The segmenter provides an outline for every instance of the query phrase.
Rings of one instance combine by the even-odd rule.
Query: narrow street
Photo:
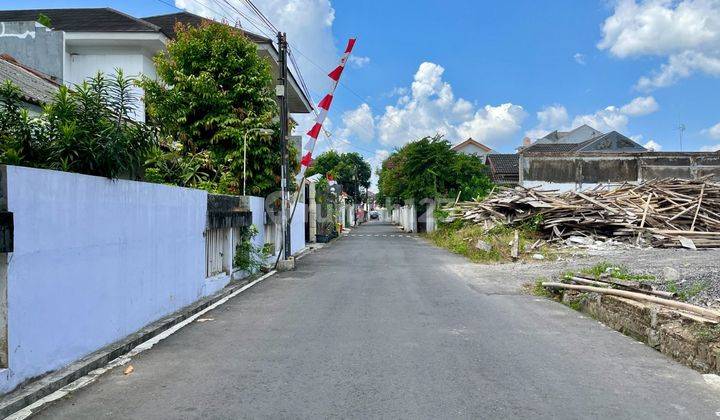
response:
[[[464,259],[435,247],[415,235],[402,233],[394,226],[373,221],[299,261],[296,271],[275,275],[206,315],[211,321],[192,324],[132,360],[135,372],[126,376],[117,368],[91,385],[48,407],[37,418],[90,419],[107,418],[140,419],[203,418],[318,418],[341,417],[370,418],[715,418],[720,408],[720,388],[707,384],[702,375],[673,361],[663,355],[557,303],[506,290],[502,278],[488,279],[488,284],[497,283],[498,287],[473,288],[449,266],[473,265]]]

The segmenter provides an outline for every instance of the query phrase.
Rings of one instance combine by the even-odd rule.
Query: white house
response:
[[[112,75],[116,69],[122,69],[126,76],[136,77],[143,74],[154,78],[155,72],[152,57],[165,48],[167,44],[175,35],[174,26],[176,22],[197,25],[206,19],[186,12],[139,19],[110,8],[81,8],[71,9],[0,10],[0,53],[7,53],[24,65],[37,70],[69,86],[80,83],[100,71]],[[310,113],[313,106],[291,73],[288,94],[290,113]],[[257,44],[260,54],[269,60],[274,71],[278,71],[278,54],[270,39],[245,32],[248,37]],[[144,122],[145,114],[142,101],[138,100],[135,118]],[[50,19],[49,27],[39,24],[42,15]],[[142,93],[138,87],[137,92],[140,97]]]
[[[460,143],[453,146],[452,149],[453,150],[464,154],[477,156],[484,164],[488,154],[495,153],[492,149],[487,146],[469,137],[468,139]]]

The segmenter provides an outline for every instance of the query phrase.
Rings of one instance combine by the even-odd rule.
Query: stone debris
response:
[[[486,252],[490,252],[492,249],[492,245],[482,240],[478,240],[475,246],[476,249]]]

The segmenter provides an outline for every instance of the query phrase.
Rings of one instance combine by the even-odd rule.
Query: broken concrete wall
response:
[[[713,175],[713,179],[720,179],[720,153],[684,152],[650,152],[648,153],[620,153],[611,155],[595,153],[537,153],[522,155],[520,159],[520,184],[526,187],[544,185],[554,188],[567,189],[581,189],[600,184],[628,182],[632,183],[661,178],[697,179],[707,175]]]
[[[710,174],[714,180],[720,179],[720,156],[716,153],[709,153],[707,154],[682,154],[650,155],[640,157],[641,167],[641,178],[645,180],[660,178],[667,178],[696,179]]]

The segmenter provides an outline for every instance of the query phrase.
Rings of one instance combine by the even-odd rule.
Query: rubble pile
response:
[[[497,225],[518,226],[528,223],[536,225],[548,241],[563,241],[585,237],[589,240],[622,241],[661,247],[710,248],[720,247],[720,183],[713,182],[706,177],[696,180],[664,179],[645,182],[639,185],[627,184],[611,187],[599,187],[590,190],[562,192],[520,187],[498,189],[481,202],[459,202],[445,209],[449,215],[447,221],[460,219],[484,225],[488,230]]]

